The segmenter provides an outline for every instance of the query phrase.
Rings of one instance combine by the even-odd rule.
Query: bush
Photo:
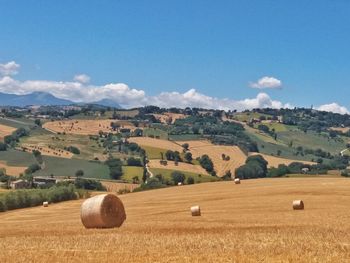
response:
[[[75,174],[76,177],[80,177],[84,176],[84,171],[82,170],[77,170]]]
[[[68,186],[55,186],[51,188],[47,189],[39,189],[19,190],[15,191],[7,192],[0,194],[0,211],[5,211],[10,210],[27,207],[31,207],[41,205],[44,201],[48,201],[53,203],[63,201],[76,199],[86,195],[86,193],[81,191],[77,191],[73,184]]]
[[[77,189],[95,190],[98,191],[106,191],[106,189],[99,181],[90,179],[77,178],[74,184]]]
[[[65,147],[65,151],[66,150],[74,154],[80,154],[80,151],[77,147],[73,146],[68,146],[70,147]]]

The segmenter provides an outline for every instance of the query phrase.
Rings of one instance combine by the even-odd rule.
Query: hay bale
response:
[[[46,201],[44,202],[43,203],[43,207],[48,207],[49,203]]]
[[[296,210],[303,210],[304,208],[304,202],[301,200],[294,200],[293,203],[293,209]]]
[[[201,216],[201,213],[200,206],[196,205],[198,206],[192,206],[191,208],[191,212],[192,216]]]
[[[95,196],[84,201],[81,207],[81,218],[83,225],[87,228],[107,228],[120,227],[126,219],[126,215],[123,203],[118,197],[112,194],[103,194]]]
[[[184,184],[182,182],[178,182],[178,186],[182,186]]]
[[[240,184],[241,183],[239,178],[235,178],[234,181],[235,184]]]

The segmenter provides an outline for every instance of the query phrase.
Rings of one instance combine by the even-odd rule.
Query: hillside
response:
[[[82,226],[79,216],[82,200],[65,202],[45,208],[41,207],[19,210],[0,214],[1,227],[0,231],[1,241],[0,262],[9,262],[16,258],[39,262],[72,261],[77,258],[82,262],[196,262],[200,261],[215,262],[294,262],[342,262],[350,257],[350,232],[349,211],[350,197],[349,193],[350,181],[346,179],[265,179],[244,181],[241,185],[235,185],[231,182],[208,183],[130,194],[121,196],[127,211],[127,220],[120,229],[87,230]],[[291,206],[292,200],[301,198],[305,201],[305,211],[292,211]],[[189,206],[199,204],[202,209],[202,217],[190,217]]]

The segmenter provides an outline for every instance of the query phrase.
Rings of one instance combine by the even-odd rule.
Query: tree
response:
[[[175,185],[177,185],[179,183],[184,183],[185,179],[185,175],[183,173],[176,171],[175,171],[171,173],[172,180],[174,181]]]
[[[41,120],[39,119],[35,119],[34,123],[38,126],[40,126],[41,128],[42,123],[41,125]]]
[[[84,171],[82,170],[77,170],[75,174],[76,177],[80,177],[84,176]]]
[[[188,143],[184,143],[185,144],[182,144],[183,149],[184,147],[184,151],[188,151],[189,149],[189,144]]]
[[[195,182],[194,178],[191,176],[190,175],[187,179],[187,184],[194,184]]]
[[[203,155],[200,159],[199,161],[201,166],[208,172],[210,173],[213,172],[214,168],[213,162],[212,161],[208,155]]]
[[[186,162],[191,163],[193,159],[192,154],[193,153],[187,152],[186,152],[184,156],[184,157],[186,161]]]

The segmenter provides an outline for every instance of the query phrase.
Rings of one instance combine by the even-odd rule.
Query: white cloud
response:
[[[350,114],[350,113],[347,108],[338,104],[334,102],[333,103],[327,104],[322,105],[317,108],[317,110],[322,111],[326,111],[335,113],[346,114]]]
[[[74,77],[74,81],[75,81],[85,84],[90,82],[90,77],[88,75],[84,74],[78,74],[80,75],[75,75]]]
[[[13,75],[17,74],[20,67],[21,66],[14,61],[10,61],[10,62],[4,64],[0,64],[0,75],[6,76]]]
[[[94,102],[104,99],[108,99],[112,100],[126,108],[148,105],[156,105],[162,107],[196,107],[229,110],[240,110],[269,107],[274,108],[289,107],[290,105],[270,98],[268,94],[264,93],[259,93],[255,98],[251,98],[240,100],[235,100],[227,98],[219,98],[208,96],[198,92],[193,88],[184,93],[176,92],[163,92],[155,96],[147,96],[144,90],[134,89],[123,83],[112,83],[100,86],[89,84],[90,77],[84,74],[74,76],[74,81],[63,82],[59,81],[33,80],[19,81],[8,75],[14,74],[20,66],[14,62],[10,62],[1,66],[6,70],[4,76],[0,78],[0,92],[11,93],[19,95],[28,94],[34,92],[47,92],[59,98],[70,100],[74,102]]]
[[[251,83],[248,85],[252,88],[263,89],[274,89],[281,88],[282,84],[281,80],[278,79],[273,77],[265,76],[261,78],[256,82]]]
[[[226,98],[218,98],[207,96],[203,94],[199,93],[194,89],[190,89],[190,90],[184,93],[174,92],[163,92],[157,96],[151,97],[147,100],[151,103],[149,104],[157,105],[161,107],[181,107],[183,108],[188,106],[193,107],[209,108],[213,109],[232,110],[241,110],[257,108],[279,108],[291,106],[288,104],[284,104],[279,101],[273,100],[265,93],[259,93],[255,98],[240,100],[234,100]]]

